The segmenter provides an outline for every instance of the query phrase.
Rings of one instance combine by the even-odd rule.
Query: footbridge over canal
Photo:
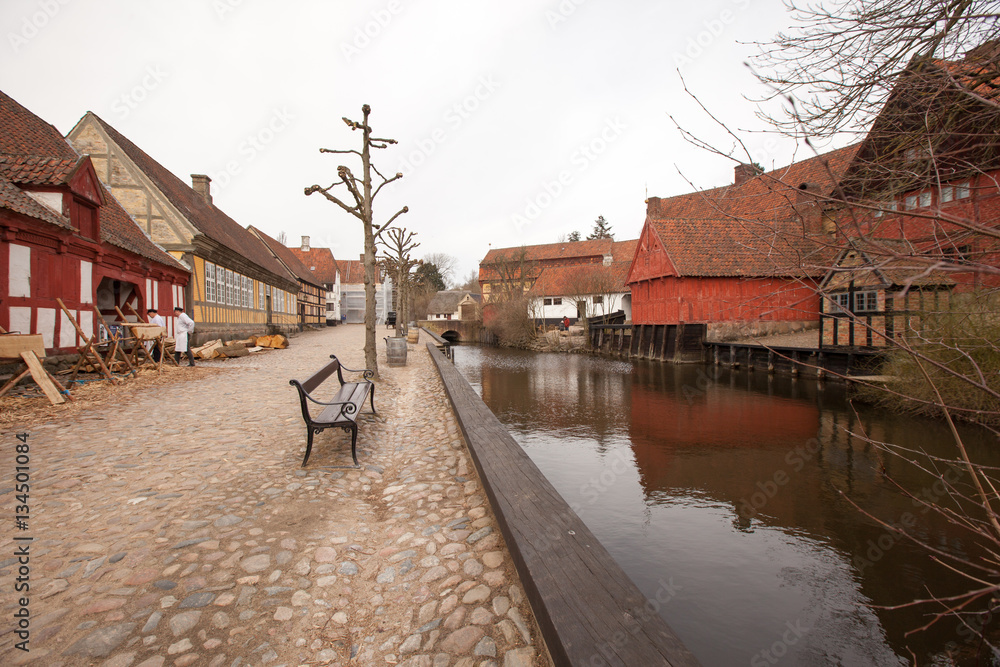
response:
[[[421,320],[416,323],[421,327],[433,332],[452,343],[463,342],[478,342],[482,324],[480,320]]]

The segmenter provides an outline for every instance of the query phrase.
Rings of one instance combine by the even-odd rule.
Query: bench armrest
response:
[[[327,406],[344,406],[341,411],[344,414],[354,414],[358,408],[352,401],[332,402],[325,402],[315,399],[307,393],[303,392],[304,397],[310,401],[317,404]]]
[[[340,367],[341,369],[350,372],[363,373],[363,379],[367,380],[371,380],[374,375],[374,371],[367,369],[351,369],[345,366],[341,362]],[[331,359],[336,358],[336,355],[330,355]]]

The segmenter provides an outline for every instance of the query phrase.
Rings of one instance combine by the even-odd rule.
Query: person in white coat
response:
[[[159,315],[156,308],[147,308],[147,315],[149,319],[149,323],[165,328],[166,324],[164,317]],[[160,349],[155,341],[148,341],[146,344],[146,348],[151,351],[153,360],[159,363],[160,357]]]
[[[179,365],[182,352],[187,352],[189,360],[189,366],[195,366],[193,353],[189,350],[189,334],[194,331],[195,325],[194,321],[185,314],[182,307],[178,306],[174,309],[177,319],[174,336],[175,342],[175,359]]]

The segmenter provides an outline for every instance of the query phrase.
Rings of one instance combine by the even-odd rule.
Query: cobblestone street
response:
[[[318,435],[307,467],[301,468],[306,432],[291,378],[306,379],[336,353],[349,368],[363,368],[364,327],[349,325],[295,336],[289,348],[169,370],[178,380],[138,390],[113,409],[85,409],[46,423],[24,424],[0,434],[0,501],[2,505],[0,663],[7,665],[134,667],[188,666],[404,665],[408,667],[517,667],[550,664],[511,561],[424,343],[410,346],[407,366],[391,369],[385,362],[384,331],[378,331],[380,379],[375,390],[376,419],[364,405],[358,435],[359,470],[351,468],[350,434],[334,428]],[[15,432],[28,432],[31,480],[28,531],[15,531]],[[30,593],[15,593],[17,537],[30,536]],[[30,597],[30,652],[19,651],[15,612],[21,595]]]

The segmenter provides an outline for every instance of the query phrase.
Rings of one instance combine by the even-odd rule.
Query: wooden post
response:
[[[0,397],[1,397],[11,390],[19,381],[29,374],[30,370],[29,368],[25,367],[23,371],[13,377],[0,388]]]
[[[94,312],[98,317],[100,321],[113,339],[113,349],[109,357],[113,360],[116,353],[125,364],[128,369],[132,374],[134,378],[137,374],[135,369],[124,350],[120,344],[121,336],[113,334],[112,330],[95,304],[92,304]]]
[[[103,375],[113,384],[119,384],[119,380],[113,376],[101,357],[92,347],[97,336],[92,336],[88,337],[79,326],[75,318],[70,312],[60,298],[55,299],[62,310],[74,327],[81,338],[87,343],[85,347],[94,358]]]

